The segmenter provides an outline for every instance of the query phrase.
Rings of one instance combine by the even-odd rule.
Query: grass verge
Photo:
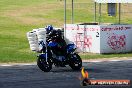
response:
[[[52,24],[53,26],[62,27],[63,27],[64,21],[64,0],[0,0],[0,50],[0,63],[16,62],[32,62],[36,61],[36,54],[30,50],[28,42],[26,36],[26,32],[30,31],[34,28],[38,28],[46,26],[48,24]],[[93,0],[75,0],[74,11],[74,21],[75,23],[88,22],[92,22],[94,19],[93,10],[94,12],[94,4]],[[93,54],[81,55],[82,58],[92,59],[93,58],[101,58],[114,57],[127,56],[132,56],[131,52],[130,54],[119,54],[103,55]],[[71,21],[71,0],[67,0],[67,23],[70,23]],[[124,14],[126,15],[122,15],[123,21],[124,22],[132,24],[132,18],[130,14]],[[110,17],[109,17],[104,14],[104,11],[106,11],[106,7],[103,11],[103,15],[102,16],[107,20],[101,20],[104,22],[117,22],[114,17],[113,19]],[[131,9],[130,6],[126,6],[128,7],[123,7],[126,9],[123,11],[127,10],[126,13],[129,9],[131,13]],[[106,5],[103,5],[103,9],[105,6]]]
[[[81,53],[79,54],[82,59],[95,59],[108,58],[112,58],[117,57],[119,58],[124,57],[132,57],[132,53],[127,53],[113,54],[100,54],[86,53]]]

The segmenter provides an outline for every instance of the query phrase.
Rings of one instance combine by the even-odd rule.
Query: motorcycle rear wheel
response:
[[[82,66],[82,61],[79,55],[75,53],[75,54],[72,55],[70,59],[69,66],[74,70],[80,70],[80,69]]]
[[[40,57],[38,57],[37,62],[38,67],[43,71],[45,72],[49,72],[52,68],[52,63],[50,59],[47,60],[47,62],[46,62],[46,58],[42,57],[44,58]]]

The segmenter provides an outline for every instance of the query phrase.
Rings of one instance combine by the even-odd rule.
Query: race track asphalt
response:
[[[49,72],[44,72],[40,70],[37,66],[38,65],[15,65],[11,66],[0,66],[0,88],[132,88],[132,87],[128,86],[90,86],[86,86],[84,87],[80,85],[80,82],[79,77],[81,76],[81,72],[79,71],[74,71],[68,66],[63,68],[59,68],[53,67],[53,69]],[[115,61],[105,62],[84,62],[83,65],[86,71],[88,71],[90,79],[127,79],[132,80],[132,60],[126,60],[124,61],[119,61],[113,62]]]

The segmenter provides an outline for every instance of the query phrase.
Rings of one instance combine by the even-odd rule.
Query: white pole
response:
[[[102,15],[101,11],[102,7],[101,9],[101,3],[99,3],[99,25],[101,22],[101,15]]]
[[[119,3],[119,25],[121,22],[121,3]]]
[[[95,5],[94,12],[95,10],[94,15],[94,21],[96,24],[96,3],[95,1]]]
[[[65,0],[64,5],[64,35],[66,38],[66,0]]]
[[[71,22],[73,25],[74,21],[74,5],[73,0],[72,1],[72,13]]]

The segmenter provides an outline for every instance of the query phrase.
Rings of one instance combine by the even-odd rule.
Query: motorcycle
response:
[[[38,44],[42,46],[41,53],[42,54],[38,55],[37,64],[40,69],[45,72],[49,72],[52,68],[52,65],[55,65],[57,67],[66,67],[66,65],[68,65],[74,70],[79,70],[82,66],[82,61],[80,57],[76,51],[77,48],[75,44],[66,44],[66,43],[62,34],[62,31],[61,30],[57,30],[53,29],[53,28],[51,25],[45,28],[46,30],[46,42],[40,41],[42,42],[38,42],[40,43]]]

